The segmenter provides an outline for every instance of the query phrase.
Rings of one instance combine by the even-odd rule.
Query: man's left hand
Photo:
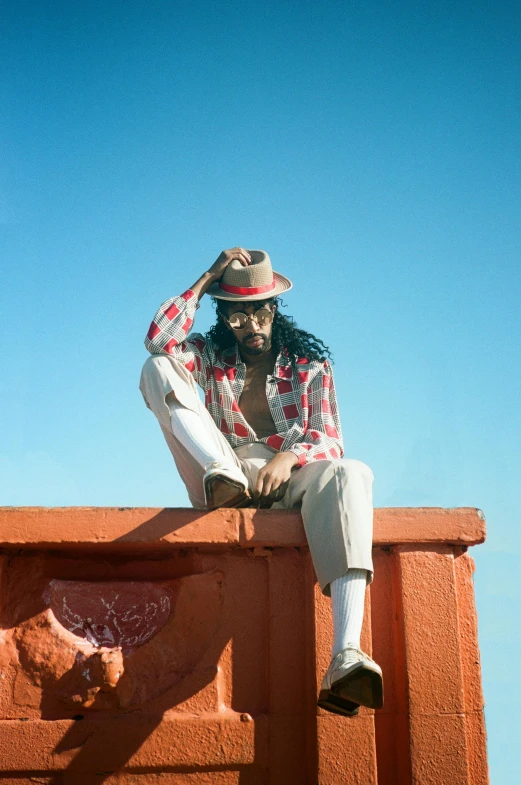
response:
[[[292,452],[282,452],[277,454],[259,471],[253,494],[254,494],[254,501],[260,508],[268,508],[274,503],[282,498],[286,490],[288,482],[291,476],[291,471],[298,463],[298,457]]]

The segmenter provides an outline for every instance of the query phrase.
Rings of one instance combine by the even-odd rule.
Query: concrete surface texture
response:
[[[375,580],[367,591],[362,646],[382,665],[385,683],[385,708],[376,712],[362,708],[358,717],[343,718],[316,708],[317,689],[329,662],[332,635],[330,603],[318,590],[299,512],[220,510],[210,513],[186,509],[0,508],[1,623],[0,672],[0,783],[78,785],[90,783],[192,785],[484,785],[488,782],[483,706],[472,576],[474,567],[466,549],[484,540],[486,524],[477,509],[382,509],[375,511]]]

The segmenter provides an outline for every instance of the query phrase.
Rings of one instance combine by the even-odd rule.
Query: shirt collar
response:
[[[275,362],[273,377],[291,379],[293,375],[293,364],[290,357],[284,352],[279,352]],[[245,365],[240,356],[237,346],[235,345],[230,347],[222,352],[221,358],[224,364],[230,367],[236,367]]]
[[[277,357],[274,369],[274,376],[277,378],[292,378],[293,374],[293,365],[289,356],[286,353],[280,352]]]

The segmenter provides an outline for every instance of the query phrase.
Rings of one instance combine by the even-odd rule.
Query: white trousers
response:
[[[353,568],[368,570],[368,584],[373,578],[372,545],[373,521],[372,494],[373,475],[368,465],[353,459],[332,459],[315,461],[293,471],[284,497],[273,505],[272,509],[300,508],[317,579],[324,594],[330,596],[329,583]],[[262,442],[252,442],[233,449],[219,430],[199,397],[194,379],[181,362],[167,355],[152,355],[146,361],[141,375],[140,388],[146,404],[156,416],[194,508],[204,509],[203,469],[181,445],[172,433],[169,408],[165,397],[173,392],[177,401],[201,417],[210,442],[215,448],[215,457],[234,462],[243,471],[249,490],[253,490],[258,472],[277,452]]]

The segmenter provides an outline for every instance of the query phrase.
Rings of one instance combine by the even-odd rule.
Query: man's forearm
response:
[[[218,277],[217,277],[209,271],[207,271],[202,275],[194,285],[189,288],[192,290],[200,301],[208,289],[214,282],[218,280]]]

